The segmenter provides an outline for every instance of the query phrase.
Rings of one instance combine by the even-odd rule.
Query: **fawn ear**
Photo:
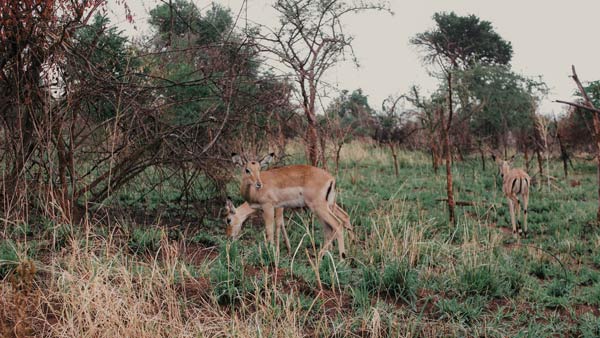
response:
[[[236,210],[236,209],[232,201],[228,196],[226,200],[226,204],[225,208],[228,214],[235,214]]]
[[[246,164],[245,163],[244,159],[240,155],[236,153],[233,153],[231,154],[232,158],[232,162],[238,166],[242,167]]]
[[[492,159],[495,163],[499,165],[500,164],[502,163],[502,157],[496,155],[496,153],[492,152],[492,156],[491,154]]]
[[[262,169],[266,168],[270,162],[274,159],[275,154],[276,153],[272,152],[263,157],[259,162]]]

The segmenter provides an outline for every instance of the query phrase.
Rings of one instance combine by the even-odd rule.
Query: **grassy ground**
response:
[[[336,252],[318,262],[316,255],[323,239],[319,224],[306,212],[286,212],[286,222],[293,248],[288,254],[283,247],[279,258],[264,243],[261,217],[254,218],[247,223],[241,240],[233,244],[224,240],[224,224],[214,219],[204,217],[202,225],[185,223],[166,226],[162,222],[141,226],[130,218],[108,225],[96,220],[81,228],[47,222],[40,231],[27,230],[31,225],[11,225],[0,245],[0,337],[33,335],[59,337],[307,337],[486,336],[497,337],[600,336],[600,227],[594,221],[597,203],[594,163],[577,163],[569,182],[560,179],[547,186],[538,179],[530,194],[530,237],[519,242],[512,239],[507,205],[501,194],[495,166],[483,171],[479,161],[458,162],[454,168],[456,200],[474,202],[474,206],[458,207],[458,226],[449,226],[444,201],[445,175],[433,175],[427,155],[410,152],[399,153],[400,177],[395,177],[388,150],[356,143],[344,148],[338,180],[338,202],[349,212],[357,238],[348,244],[350,258],[340,263]],[[147,209],[158,209],[154,194],[141,199],[133,188],[120,194],[119,201],[142,203]],[[550,163],[551,173],[559,178],[559,163]],[[159,195],[168,201],[175,192],[166,190]],[[237,196],[236,184],[230,184],[229,195]]]

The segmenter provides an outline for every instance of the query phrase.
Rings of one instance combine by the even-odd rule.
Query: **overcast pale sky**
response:
[[[598,15],[600,11],[600,0],[545,1],[541,0],[423,0],[411,1],[391,0],[391,8],[395,15],[377,12],[369,12],[349,15],[344,21],[346,32],[355,35],[354,48],[360,64],[357,70],[352,63],[342,63],[327,74],[326,81],[339,89],[353,90],[360,87],[368,95],[371,106],[380,110],[382,100],[389,95],[405,93],[414,83],[428,93],[435,89],[437,81],[430,77],[420,61],[418,51],[409,44],[409,39],[418,33],[433,28],[432,15],[436,12],[453,11],[460,15],[474,14],[485,20],[491,21],[496,31],[513,45],[512,69],[526,76],[541,75],[552,91],[539,109],[544,113],[560,113],[564,106],[550,101],[557,99],[569,99],[575,89],[575,84],[569,77],[573,63],[582,82],[600,79],[598,32]],[[149,10],[159,4],[157,0],[127,0],[135,21],[133,25],[124,21],[121,6],[110,0],[109,7],[115,22],[130,35],[139,35],[148,33],[147,19]],[[274,0],[247,0],[247,20],[267,25],[277,24],[277,18],[271,6]],[[242,7],[245,0],[216,0],[216,2],[229,7],[236,16]],[[192,0],[202,10],[212,2]]]

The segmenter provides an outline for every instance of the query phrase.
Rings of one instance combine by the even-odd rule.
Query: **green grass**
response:
[[[549,187],[538,178],[531,191],[529,213],[530,236],[517,242],[512,237],[508,207],[502,194],[495,166],[482,170],[480,162],[473,158],[453,165],[455,200],[475,203],[471,206],[457,206],[457,226],[447,223],[448,212],[444,202],[446,181],[443,170],[434,175],[428,154],[404,151],[399,153],[400,176],[396,178],[388,150],[373,145],[354,143],[343,148],[340,171],[337,175],[338,202],[350,215],[356,237],[353,242],[347,241],[348,259],[340,263],[336,250],[318,262],[318,251],[323,242],[321,227],[307,211],[286,211],[286,226],[293,248],[289,255],[282,244],[279,258],[272,247],[263,244],[264,230],[260,214],[248,221],[238,242],[232,243],[225,239],[224,226],[217,212],[220,206],[210,206],[213,211],[197,223],[170,225],[167,231],[162,224],[150,226],[135,224],[124,228],[123,245],[120,256],[147,252],[153,255],[133,255],[139,259],[151,256],[168,261],[174,257],[185,262],[167,273],[177,274],[176,283],[205,282],[197,294],[208,295],[203,301],[190,301],[180,293],[176,302],[187,311],[212,314],[224,323],[220,334],[236,336],[448,336],[537,337],[554,335],[592,337],[600,335],[599,306],[600,302],[600,225],[595,223],[597,195],[594,163],[576,162],[569,179],[581,181],[581,185],[573,187],[561,177],[561,163],[550,162],[551,174],[556,178]],[[180,183],[175,180],[160,189],[144,192],[150,183],[132,185],[113,198],[123,206],[165,211],[158,214],[164,221],[186,207],[181,201]],[[85,236],[67,227],[49,225],[45,236],[56,236],[60,242],[55,249],[70,248],[71,237]],[[201,178],[193,186],[190,194],[199,200],[210,200],[217,193]],[[9,242],[0,243],[0,259],[16,261]],[[236,180],[227,186],[228,194],[240,203]],[[13,238],[20,240],[32,231],[15,226]],[[302,163],[302,152],[293,152],[289,163]],[[110,232],[102,228],[93,230],[98,238],[109,237]],[[155,269],[143,268],[136,276],[153,276]],[[0,266],[0,275],[10,273],[4,266]],[[187,245],[196,251],[177,251]],[[154,173],[149,172],[147,182],[153,182]],[[211,256],[205,249],[215,250]]]

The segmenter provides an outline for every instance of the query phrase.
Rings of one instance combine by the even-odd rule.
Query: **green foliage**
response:
[[[153,227],[135,227],[132,232],[129,239],[129,247],[132,251],[141,253],[144,252],[155,252],[160,246],[160,241],[163,235],[163,231],[159,228]]]
[[[230,10],[216,3],[212,3],[210,8],[203,15],[192,1],[184,0],[174,0],[171,7],[168,3],[163,3],[150,11],[149,24],[154,27],[161,38],[172,42],[187,34],[191,34],[197,37],[195,44],[204,45],[217,42],[223,38],[224,34],[230,32],[233,22]]]
[[[481,65],[474,65],[470,69],[456,74],[459,84],[456,91],[461,100],[461,115],[470,116],[470,127],[475,136],[484,139],[493,137],[494,144],[500,144],[500,139],[512,131],[527,130],[530,134],[534,124],[533,117],[537,103],[549,90],[543,81],[527,78],[512,71],[509,67],[496,65],[489,66]],[[475,106],[482,104],[484,105],[479,109]]]
[[[585,109],[575,108],[569,111],[568,116],[561,121],[564,125],[561,131],[562,137],[566,139],[569,144],[587,147],[593,140],[592,136],[593,116],[595,113]],[[595,107],[600,107],[600,80],[596,80],[583,85],[583,87],[589,99]],[[579,101],[583,102],[583,98],[581,96],[581,92],[578,90],[573,93],[579,98]]]
[[[596,337],[600,337],[600,318],[596,316],[592,313],[584,313],[580,318],[579,316],[578,326],[580,333],[581,337],[589,338]]]
[[[19,258],[17,253],[16,244],[11,240],[2,240],[0,243],[0,280],[4,279],[14,268],[19,262]]]
[[[469,295],[493,296],[497,295],[501,287],[498,277],[497,271],[488,265],[485,265],[472,268],[466,268],[460,273],[458,281],[458,289]]]
[[[264,241],[260,241],[256,247],[252,252],[247,262],[255,266],[264,267],[275,266],[276,249],[274,245],[270,245],[269,243],[265,243]]]
[[[321,261],[319,268],[319,276],[320,276],[322,285],[326,286],[330,288],[340,288],[341,286],[348,285],[351,272],[348,268],[346,264],[342,262],[337,262],[333,255],[325,255]]]
[[[442,319],[450,319],[450,320],[468,325],[476,325],[484,309],[485,297],[479,296],[472,296],[463,300],[459,300],[455,298],[451,299],[441,299],[436,303],[436,307]]]
[[[429,62],[434,62],[436,58],[441,58],[449,63],[452,68],[459,68],[466,69],[478,64],[498,64],[505,65],[509,64],[512,57],[512,45],[500,37],[493,28],[491,22],[479,19],[476,15],[460,16],[451,11],[450,13],[434,13],[433,19],[437,26],[432,30],[420,33],[411,39],[411,43],[423,49],[426,54],[424,59]]]
[[[241,299],[244,289],[244,264],[238,248],[238,242],[228,242],[221,250],[217,262],[212,268],[210,274],[210,279],[214,294],[219,304],[233,304]]]
[[[409,266],[407,262],[403,261],[395,261],[387,263],[381,270],[374,266],[369,266],[363,267],[360,288],[370,295],[376,295],[386,297],[390,297],[397,301],[402,300],[409,303],[414,300],[418,283],[418,275],[416,271]]]
[[[76,34],[77,46],[86,56],[88,62],[105,71],[116,78],[121,78],[126,74],[128,69],[133,69],[140,66],[139,60],[131,58],[132,54],[132,50],[128,47],[128,39],[124,36],[122,31],[118,31],[116,27],[110,27],[110,20],[105,16],[96,13],[91,24],[78,29]],[[115,104],[105,98],[97,98],[97,102],[93,104],[95,108],[90,111],[93,118],[98,121],[102,121],[115,116],[116,112]]]
[[[325,128],[336,128],[344,131],[344,142],[348,142],[353,136],[369,136],[373,134],[373,116],[375,111],[371,108],[368,102],[368,97],[363,92],[360,88],[351,93],[347,90],[343,90],[338,97],[333,100],[327,108],[325,112],[324,122],[330,122],[335,121]]]

